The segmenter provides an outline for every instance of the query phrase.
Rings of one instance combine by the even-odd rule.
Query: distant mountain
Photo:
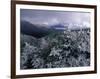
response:
[[[45,36],[51,33],[60,31],[64,31],[65,29],[65,27],[63,25],[59,24],[54,25],[50,26],[48,26],[46,27],[41,24],[42,25],[38,24],[40,25],[36,24],[33,24],[29,22],[24,20],[24,22],[22,19],[21,24],[21,33],[24,34],[36,37],[36,38],[40,38]],[[49,28],[48,29],[48,27],[49,27]]]
[[[51,32],[51,29],[44,27],[43,27],[39,25],[39,26],[31,23],[27,21],[21,21],[21,33],[24,34],[33,36],[37,38],[39,38],[43,37],[47,35]]]

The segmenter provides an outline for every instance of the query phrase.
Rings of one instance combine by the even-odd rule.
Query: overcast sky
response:
[[[30,22],[34,24],[39,24],[52,25],[61,23],[62,24],[70,23],[75,24],[80,24],[84,25],[84,24],[88,26],[90,26],[90,13],[82,12],[77,12],[63,11],[59,11],[45,10],[41,10],[27,9],[22,9],[21,8],[20,13],[21,17],[20,15],[21,20],[25,20]]]

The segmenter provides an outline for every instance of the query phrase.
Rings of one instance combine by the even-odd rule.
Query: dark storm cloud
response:
[[[64,11],[60,11],[46,10],[41,10],[27,9],[21,9],[20,14],[21,12],[21,20],[26,20],[34,24],[39,24],[52,25],[61,23],[62,24],[70,23],[75,24],[73,23],[78,24],[84,24],[89,25],[90,23],[90,13],[80,12],[76,12]]]

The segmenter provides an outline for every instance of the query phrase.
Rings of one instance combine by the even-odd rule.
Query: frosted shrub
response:
[[[73,30],[67,31],[67,30],[63,32],[53,32],[50,34],[44,37],[40,38],[37,39],[37,38],[31,36],[25,35],[21,35],[21,65],[21,69],[31,69],[48,68],[53,68],[70,67],[75,67],[90,66],[90,32],[87,28],[87,30]]]

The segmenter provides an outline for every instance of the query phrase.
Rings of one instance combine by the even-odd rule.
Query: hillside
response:
[[[36,37],[23,34],[21,34],[21,69],[30,69],[47,68],[54,68],[71,67],[76,67],[89,66],[90,64],[90,30],[81,30],[77,31],[73,30],[75,31],[56,31],[49,34],[41,38],[36,38]]]

